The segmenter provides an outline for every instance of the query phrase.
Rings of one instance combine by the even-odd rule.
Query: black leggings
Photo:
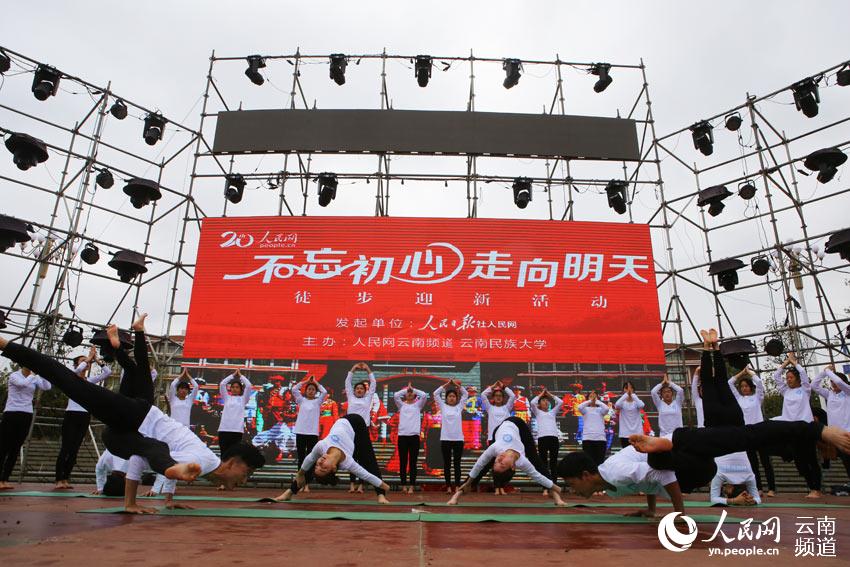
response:
[[[511,423],[515,424],[519,432],[521,441],[524,448],[525,456],[537,471],[548,478],[550,478],[550,473],[546,464],[540,457],[530,428],[526,422],[520,418],[513,416],[506,419],[503,423],[510,421]],[[472,484],[475,486],[491,467],[495,459],[490,461],[484,469],[479,474],[477,478],[472,478]],[[494,440],[501,425],[494,430]],[[497,488],[502,488],[502,486],[497,486]]]
[[[848,479],[850,479],[850,455],[847,454],[840,451],[837,451],[838,458],[841,460],[844,466]]]
[[[464,441],[444,441],[440,441],[441,450],[443,461],[444,475],[447,486],[452,487],[451,477],[452,479],[451,471],[454,470],[455,482],[458,486],[461,482],[461,459],[464,447]]]
[[[542,437],[538,437],[537,442],[538,453],[543,462],[547,464],[550,473],[549,478],[554,481],[555,479],[552,475],[557,469],[557,461],[559,449],[559,441],[557,436],[543,436]]]
[[[407,435],[403,436],[399,435],[397,441],[400,470],[400,480],[402,487],[408,484],[407,479],[408,467],[410,472],[410,485],[415,487],[416,483],[418,459],[420,448],[420,439],[419,435]]]
[[[700,375],[700,384],[702,388],[702,398],[705,427],[732,426],[745,426],[743,412],[729,387],[726,365],[725,361],[719,351],[703,351],[701,358]]]
[[[0,421],[0,481],[7,482],[17,461],[20,451],[28,435],[34,414],[28,412],[8,411],[2,414],[2,421]]]
[[[306,457],[312,450],[318,442],[318,435],[311,435],[296,433],[296,451],[298,468],[300,469],[303,462]],[[312,482],[313,476],[313,471],[311,470],[306,472],[306,478],[308,483]]]
[[[115,357],[124,371],[119,389],[120,394],[130,398],[141,398],[153,405],[154,401],[154,389],[148,357],[145,333],[137,330],[134,334],[134,353],[135,361],[133,361],[123,349],[115,350]]]
[[[220,455],[223,457],[230,448],[240,443],[243,438],[243,432],[236,432],[220,431],[218,432]]]
[[[62,424],[61,435],[61,444],[55,467],[55,481],[69,480],[77,459],[78,452],[88,430],[91,415],[87,412],[73,411],[66,411]]]
[[[753,472],[755,477],[758,490],[763,490],[763,485],[759,465],[760,461],[764,469],[767,485],[767,490],[776,492],[775,476],[770,457],[769,451],[764,448],[759,450],[750,450],[746,452]]]
[[[820,491],[822,486],[822,471],[817,456],[817,448],[815,444],[812,444],[794,448],[793,455],[795,467],[800,475],[804,478],[808,489]]]
[[[597,466],[602,464],[605,460],[606,446],[606,441],[583,440],[582,449],[593,461]]]

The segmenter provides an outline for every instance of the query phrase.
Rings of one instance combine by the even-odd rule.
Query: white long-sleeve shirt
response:
[[[628,394],[624,394],[621,398],[616,401],[615,407],[619,412],[619,438],[626,438],[634,434],[643,434],[643,421],[640,411],[646,405],[634,394],[632,394],[632,400],[628,401]]]
[[[799,421],[812,422],[814,418],[811,409],[810,402],[811,386],[810,381],[803,367],[799,365],[794,365],[800,374],[800,387],[794,388],[789,387],[784,377],[787,370],[783,367],[778,368],[773,376],[774,381],[778,390],[783,397],[783,401],[782,414],[772,419],[784,421]]]
[[[302,394],[302,387],[308,382],[302,382],[295,385],[291,390],[294,398],[298,407],[298,412],[295,425],[293,430],[296,434],[307,435],[319,435],[319,430],[320,407],[327,395],[327,391],[321,384],[317,383],[317,394],[313,399],[309,399]]]
[[[101,455],[96,465],[95,471],[96,479],[96,485],[98,492],[102,492],[106,483],[107,477],[114,471],[126,473],[128,465],[128,461],[111,454],[108,450],[104,450]]]
[[[692,377],[691,384],[691,389],[692,399],[696,413],[697,427],[700,428],[704,427],[704,414],[702,398],[699,393],[699,380],[696,374]]]
[[[675,393],[673,400],[668,404],[660,397],[660,391],[664,384],[663,382],[653,387],[650,394],[658,412],[659,436],[671,435],[675,429],[683,427],[682,409],[683,389],[673,382],[668,383]]]
[[[404,389],[396,392],[393,397],[395,403],[398,409],[399,418],[398,433],[399,436],[418,436],[421,432],[421,411],[430,396],[426,392],[415,389],[413,390],[417,397],[413,403],[406,403],[403,398],[408,390]]]
[[[231,374],[224,379],[220,384],[220,394],[222,399],[223,409],[218,432],[235,432],[242,433],[244,429],[245,408],[253,394],[253,389],[249,380],[243,376],[239,376],[243,387],[243,392],[241,396],[234,396],[229,394],[228,389],[228,385],[236,378],[235,374]]]
[[[199,387],[197,382],[193,377],[189,376],[190,392],[182,401],[177,395],[177,390],[182,378],[178,376],[170,383],[167,395],[171,417],[180,423],[186,426],[190,425],[191,410]]]
[[[819,395],[826,399],[826,408],[829,425],[833,425],[841,428],[846,431],[850,431],[850,386],[846,383],[838,376],[830,370],[825,370],[816,379],[812,387]],[[825,377],[829,378],[832,384],[835,384],[841,391],[835,392],[831,387],[825,388],[821,385],[822,381]]]
[[[89,376],[86,380],[93,384],[100,384],[108,378],[112,374],[112,369],[108,366],[103,366],[100,373],[94,376]],[[87,410],[69,398],[66,408],[66,412],[75,412],[88,413]],[[75,369],[75,373],[79,374],[86,369],[87,363],[83,362]]]
[[[577,409],[584,416],[582,434],[582,439],[586,441],[606,441],[605,426],[604,418],[609,412],[608,406],[597,399],[596,406],[592,406],[590,399],[580,404]]]
[[[598,467],[598,472],[603,479],[615,488],[606,488],[606,494],[611,497],[623,496],[641,493],[669,497],[664,487],[677,481],[674,471],[653,469],[647,462],[647,454],[636,451],[633,446],[628,446],[613,454]]]
[[[353,382],[353,373],[348,372],[345,381],[345,391],[347,399],[347,413],[360,415],[368,427],[371,421],[371,408],[373,395],[376,390],[376,381],[373,373],[369,373],[368,378],[368,386],[367,391],[363,397],[357,397],[354,392]]]
[[[545,411],[539,408],[538,404],[540,399],[539,394],[529,402],[529,406],[537,422],[537,427],[536,438],[552,436],[557,438],[559,434],[556,419],[558,413],[563,404],[561,399],[555,397],[549,410]]]
[[[353,459],[355,444],[355,433],[348,419],[339,419],[331,428],[328,435],[317,443],[313,450],[305,458],[300,469],[305,472],[315,465],[316,461],[332,447],[339,449],[344,455],[344,459],[338,466],[338,470],[347,471],[364,481],[376,487],[380,487],[382,483],[381,479],[370,473]]]
[[[433,394],[438,405],[442,416],[441,430],[440,437],[441,441],[464,441],[462,426],[462,413],[468,399],[469,395],[465,388],[460,387],[460,397],[458,403],[453,406],[446,403],[442,396],[445,389],[445,384],[437,388]]]
[[[24,376],[22,372],[19,370],[12,373],[8,379],[8,393],[4,411],[9,412],[16,412],[33,413],[33,399],[36,388],[45,391],[51,389],[51,383],[33,373],[28,376]]]
[[[712,480],[710,488],[710,501],[714,504],[728,505],[727,497],[722,496],[722,487],[723,483],[734,484],[746,484],[746,490],[753,498],[757,504],[761,504],[756,481],[750,464],[746,452],[738,452],[715,458],[715,462],[717,466],[717,473]]]
[[[488,441],[493,438],[493,434],[497,427],[506,419],[511,416],[516,396],[510,388],[504,388],[504,392],[507,396],[507,400],[502,406],[495,406],[490,404],[488,396],[493,392],[490,386],[483,391],[481,396],[482,406],[487,413],[488,429]]]
[[[508,450],[516,451],[520,456],[515,463],[516,469],[525,472],[533,481],[547,489],[553,486],[552,481],[546,477],[535,468],[525,455],[525,449],[520,437],[519,430],[513,422],[505,421],[497,428],[494,441],[480,456],[470,472],[470,477],[475,478],[479,475],[486,464],[493,460],[500,454]]]
[[[765,396],[765,392],[763,382],[759,376],[752,376],[752,381],[755,387],[754,394],[743,396],[736,387],[736,381],[734,377],[729,379],[729,386],[742,411],[746,425],[761,423],[764,419],[762,411],[762,404]]]

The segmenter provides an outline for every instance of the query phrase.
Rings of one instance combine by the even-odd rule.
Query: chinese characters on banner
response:
[[[664,364],[664,358],[649,226],[636,224],[507,220],[334,217],[235,217],[203,220],[185,344],[186,357],[462,361],[576,362]]]

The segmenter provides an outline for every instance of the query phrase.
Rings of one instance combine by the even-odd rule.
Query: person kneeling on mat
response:
[[[113,497],[123,497],[125,493],[125,477],[128,464],[126,460],[115,456],[106,449],[101,454],[95,468],[96,484],[96,489],[91,493],[94,495],[101,495]]]

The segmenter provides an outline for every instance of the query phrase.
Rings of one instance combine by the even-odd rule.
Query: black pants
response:
[[[88,430],[91,415],[87,412],[73,411],[66,411],[62,424],[61,435],[61,444],[55,467],[55,481],[69,480],[77,459],[78,452]]]
[[[822,486],[822,470],[818,461],[816,444],[795,447],[793,451],[794,464],[798,472],[804,479],[809,490],[815,490],[820,491]]]
[[[296,451],[298,468],[300,469],[303,462],[306,457],[312,450],[318,442],[318,435],[311,435],[296,433]],[[313,476],[312,470],[306,472],[306,478],[308,483],[312,482]]]
[[[702,388],[702,398],[705,427],[741,426],[745,424],[742,410],[729,387],[726,363],[719,351],[703,351],[701,358],[700,375],[700,384]]]
[[[102,493],[103,495],[113,497],[123,497],[125,494],[125,475],[119,472],[113,471],[106,480]]]
[[[551,478],[549,470],[546,464],[540,457],[530,428],[526,422],[520,418],[513,416],[506,419],[503,423],[510,422],[517,426],[520,436],[520,440],[523,445],[525,456],[531,463],[537,471],[548,478]],[[472,484],[476,485],[480,480],[492,467],[494,460],[490,461],[487,465],[476,478],[472,478]],[[494,432],[494,439],[502,425],[501,423]],[[502,488],[500,485],[496,488]]]
[[[837,450],[838,458],[843,462],[844,467],[849,480],[850,478],[850,455]]]
[[[547,464],[550,474],[554,474],[557,469],[557,461],[559,449],[559,439],[555,436],[545,436],[537,438],[537,445],[538,453],[542,461]],[[552,481],[556,479],[547,475]],[[604,450],[604,442],[603,444],[603,452]]]
[[[747,455],[753,472],[755,477],[758,490],[764,490],[759,466],[760,461],[764,469],[767,485],[767,490],[776,492],[775,476],[768,450],[764,449],[747,451]]]
[[[243,433],[239,432],[234,432],[220,431],[218,432],[220,455],[223,457],[231,447],[240,443],[243,437]]]
[[[606,441],[602,441],[584,440],[582,444],[582,449],[593,461],[597,466],[602,464],[605,460],[606,446],[607,445]]]
[[[145,333],[137,330],[134,334],[134,362],[123,349],[116,350],[115,357],[124,371],[119,390],[120,394],[130,398],[140,398],[154,404],[154,389],[148,357]]]
[[[8,411],[3,413],[0,423],[0,481],[7,482],[17,461],[20,451],[27,438],[34,414],[28,412]]]
[[[441,441],[440,444],[443,461],[444,477],[447,486],[452,487],[453,485],[451,479],[452,478],[451,471],[454,470],[454,478],[457,485],[461,484],[461,459],[464,447],[464,441]]]
[[[418,458],[420,450],[420,439],[419,435],[398,435],[397,444],[399,458],[401,486],[407,485],[408,473],[408,468],[410,472],[410,485],[415,486],[416,482],[418,463]]]

